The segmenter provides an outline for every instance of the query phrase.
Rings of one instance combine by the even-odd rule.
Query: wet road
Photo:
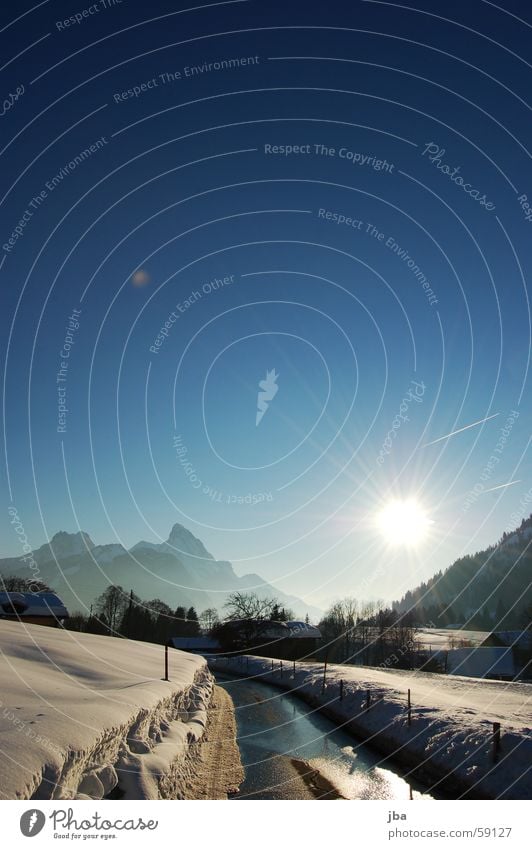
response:
[[[229,693],[235,706],[240,753],[245,771],[245,779],[234,799],[329,799],[333,798],[360,799],[402,799],[432,797],[418,784],[405,781],[399,769],[346,732],[337,729],[331,721],[295,697],[266,683],[216,675],[217,683]]]

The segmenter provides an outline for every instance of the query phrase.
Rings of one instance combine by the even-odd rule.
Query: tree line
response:
[[[417,627],[411,614],[402,614],[384,605],[382,601],[361,602],[353,598],[347,598],[333,604],[319,623],[323,643],[318,653],[321,659],[325,657],[332,662],[347,663],[394,668],[411,668],[419,663],[416,648],[416,637]]]
[[[178,606],[174,609],[160,599],[143,600],[132,591],[127,592],[120,585],[111,585],[95,600],[88,615],[81,612],[75,612],[65,622],[65,629],[123,637],[130,639],[165,644],[171,637],[197,637],[204,631],[210,631],[218,621],[217,611],[213,608],[207,608],[198,615],[194,607]]]

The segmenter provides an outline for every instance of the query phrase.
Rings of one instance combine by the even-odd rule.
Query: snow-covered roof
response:
[[[23,592],[0,592],[0,618],[48,617],[61,619],[68,618],[69,614],[63,603],[56,594],[48,592],[39,593]]]
[[[290,630],[290,638],[306,638],[321,639],[321,631],[315,626],[302,621],[290,621],[286,623]]]

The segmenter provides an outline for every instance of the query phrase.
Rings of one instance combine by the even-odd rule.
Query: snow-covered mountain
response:
[[[132,590],[144,600],[159,598],[174,608],[178,605],[193,606],[200,611],[208,607],[216,607],[221,613],[228,594],[237,590],[245,591],[252,589],[260,595],[278,598],[281,603],[293,609],[298,617],[307,614],[315,620],[322,612],[296,597],[285,594],[256,575],[237,576],[230,562],[216,560],[200,540],[181,524],[175,524],[165,542],[159,543],[140,541],[128,550],[118,543],[96,545],[88,534],[83,532],[69,533],[62,531],[54,535],[52,539],[32,553],[39,572],[20,558],[0,558],[0,576],[15,575],[43,580],[58,593],[70,611],[87,609],[109,584],[119,584],[126,591]]]

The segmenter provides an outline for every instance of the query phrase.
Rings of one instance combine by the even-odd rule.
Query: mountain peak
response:
[[[189,530],[179,523],[175,523],[171,530],[167,541],[165,545],[171,549],[177,556],[181,553],[190,555],[204,559],[213,560],[212,556],[206,549],[202,542],[192,534]]]
[[[84,554],[95,546],[89,535],[85,532],[81,531],[74,533],[70,533],[63,531],[59,531],[51,539],[49,545],[56,556],[65,557],[80,554]]]

